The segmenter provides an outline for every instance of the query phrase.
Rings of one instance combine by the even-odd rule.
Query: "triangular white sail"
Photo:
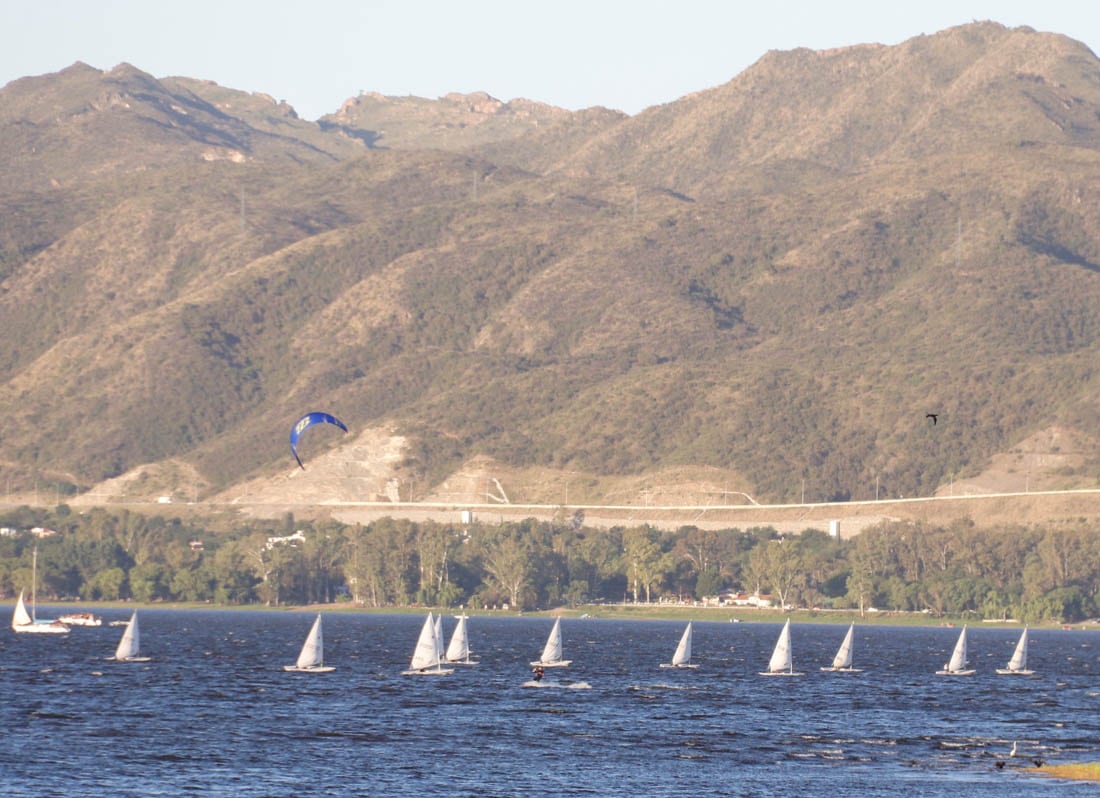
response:
[[[680,640],[672,659],[673,666],[682,666],[690,663],[692,652],[692,623],[689,622]]]
[[[793,662],[791,649],[790,628],[789,618],[784,626],[778,639],[769,663],[769,671],[774,672],[790,670],[793,666]]]
[[[852,651],[854,632],[854,625],[850,625],[849,629],[833,661],[833,668],[851,668],[853,657]]]
[[[434,616],[429,612],[422,627],[410,664],[410,669],[419,670],[425,669],[438,664],[437,655]]]
[[[671,663],[661,663],[660,668],[690,668],[694,669],[698,666],[691,663],[692,647],[693,623],[689,622],[682,635],[673,656]]]
[[[1013,670],[1021,670],[1027,667],[1027,642],[1028,632],[1025,627],[1019,639],[1016,647],[1007,667]]]
[[[564,667],[569,665],[572,661],[563,659],[563,648],[560,624],[560,618],[557,618],[548,637],[540,659],[531,663],[532,666],[553,667]]]
[[[1030,675],[1035,672],[1028,669],[1027,664],[1028,638],[1028,629],[1025,627],[1020,636],[1017,643],[1012,656],[1004,669],[997,669],[997,673],[1003,675]]]
[[[448,664],[478,664],[472,660],[471,661],[467,625],[467,615],[460,615],[458,619],[458,623],[453,633],[445,654],[445,659]]]
[[[115,652],[113,659],[120,662],[145,662],[150,658],[140,656],[140,635],[137,612],[135,611],[128,622]]]
[[[831,666],[821,668],[822,671],[857,673],[861,670],[852,667],[853,659],[854,624],[851,624],[834,658]]]
[[[442,613],[435,619],[434,626],[434,630],[436,653],[437,661],[442,659],[444,655],[444,640],[442,622]]]
[[[336,668],[324,665],[324,644],[322,618],[320,612],[316,617],[301,650],[295,665],[291,666],[284,666],[284,670],[288,671],[318,673],[332,672]]]
[[[429,613],[424,622],[410,664],[409,670],[402,672],[406,675],[421,674],[431,674],[436,675],[453,673],[453,669],[443,669],[440,665],[441,653],[439,645],[437,626],[433,614]]]
[[[304,643],[296,663],[298,668],[310,668],[323,664],[323,632],[321,615],[318,614]]]
[[[793,671],[793,661],[791,645],[790,620],[788,619],[782,629],[768,665],[768,670],[761,675],[803,675]]]
[[[22,591],[21,590],[13,613],[12,624],[12,628],[18,631],[18,627],[32,624],[33,621],[25,605]]]
[[[941,671],[937,671],[937,675],[972,675],[976,671],[965,668],[968,662],[967,643],[967,629],[965,625],[960,634],[952,653],[950,660]]]
[[[958,639],[949,662],[947,670],[958,671],[963,669],[967,661],[967,632],[965,626]]]

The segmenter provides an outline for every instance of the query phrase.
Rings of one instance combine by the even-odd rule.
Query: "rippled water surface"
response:
[[[1036,776],[1034,761],[1100,761],[1100,631],[1033,631],[1031,653],[1035,678],[995,676],[1011,655],[1018,631],[971,628],[970,654],[977,676],[948,678],[933,675],[950,654],[959,630],[857,626],[856,659],[862,674],[824,673],[846,627],[792,623],[796,678],[760,677],[780,628],[773,624],[695,623],[695,670],[664,670],[683,629],[682,622],[564,620],[565,653],[574,665],[550,671],[539,688],[524,687],[552,623],[546,618],[470,618],[470,638],[482,663],[445,677],[404,676],[423,618],[342,613],[325,615],[326,661],[338,670],[321,676],[288,673],[313,617],[299,613],[142,610],[142,648],[151,663],[109,663],[121,628],[76,629],[65,639],[0,632],[0,722],[0,796],[335,796],[372,795],[737,796],[848,795],[1055,796],[1071,789],[1066,783]],[[1021,755],[1007,758],[1014,740]],[[455,620],[445,617],[448,637]]]

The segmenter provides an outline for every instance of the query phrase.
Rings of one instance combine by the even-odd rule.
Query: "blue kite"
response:
[[[300,467],[304,470],[304,466],[297,452],[297,445],[300,437],[305,430],[316,424],[326,423],[334,425],[347,434],[348,429],[344,423],[331,414],[323,412],[310,412],[297,421],[290,433],[290,443],[291,451]]]

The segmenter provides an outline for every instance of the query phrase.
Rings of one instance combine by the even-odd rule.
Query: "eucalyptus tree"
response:
[[[529,588],[532,568],[531,545],[527,537],[512,525],[503,525],[499,527],[484,529],[479,536],[479,546],[483,565],[488,582],[507,596],[510,606],[521,611],[525,606],[526,595]]]

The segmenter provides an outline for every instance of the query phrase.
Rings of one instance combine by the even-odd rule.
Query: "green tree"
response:
[[[525,538],[506,526],[483,536],[482,549],[484,566],[490,583],[508,597],[509,604],[515,609],[522,610],[524,606],[525,593],[529,585],[530,571],[530,550]]]
[[[717,565],[711,565],[699,573],[696,583],[694,593],[696,598],[701,599],[705,597],[718,595],[723,587],[723,582]]]
[[[646,603],[651,603],[651,589],[659,584],[664,573],[662,553],[658,543],[656,530],[646,526],[627,529],[623,535],[623,559],[624,571],[630,585],[634,603],[638,603],[640,593],[644,590]]]
[[[794,592],[804,585],[806,577],[803,562],[796,544],[787,539],[773,540],[753,550],[750,560],[752,571],[760,575],[782,607],[788,606]]]
[[[113,567],[95,573],[87,583],[81,589],[82,594],[96,600],[107,600],[111,601],[118,600],[123,597],[123,590],[127,578],[126,573],[121,567]]]
[[[128,578],[132,597],[137,601],[144,603],[166,599],[170,596],[166,578],[166,569],[158,563],[149,562],[136,565],[130,570]]]

